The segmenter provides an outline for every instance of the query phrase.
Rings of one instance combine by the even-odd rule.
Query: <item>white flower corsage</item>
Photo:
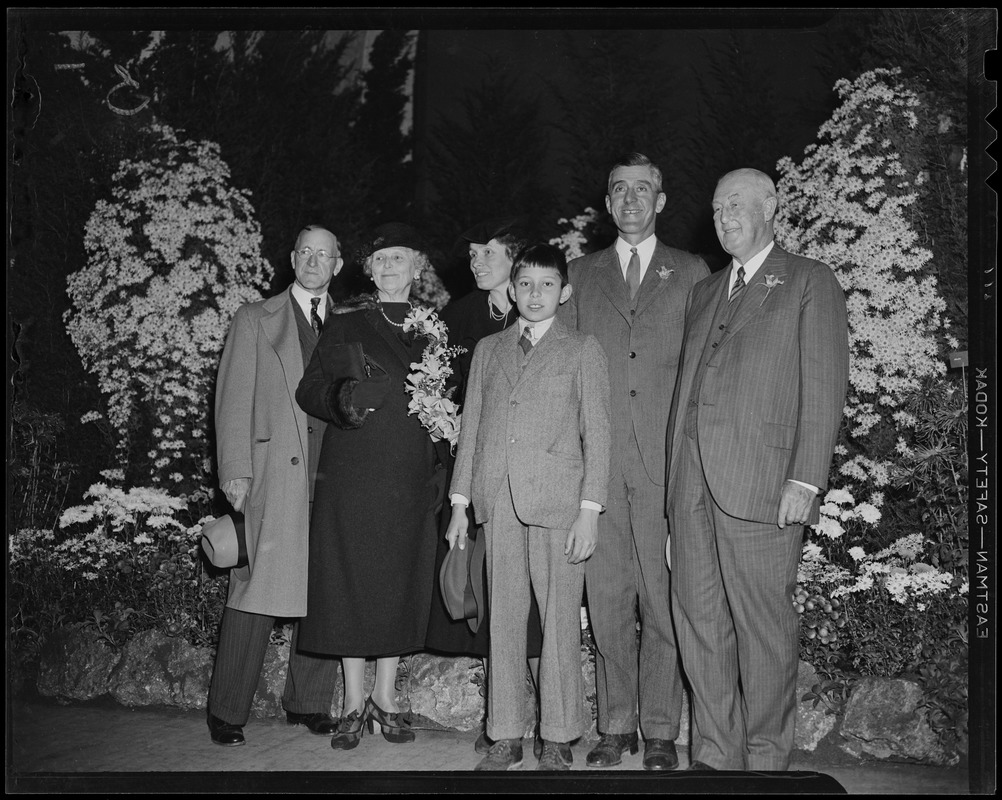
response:
[[[762,305],[768,297],[771,290],[777,286],[784,284],[784,281],[780,280],[775,274],[766,274],[764,277],[764,282],[757,285],[763,285],[767,288],[767,292],[760,305]]]
[[[463,346],[447,346],[447,327],[432,307],[414,307],[408,313],[403,324],[403,331],[411,331],[430,340],[425,348],[420,362],[413,362],[409,365],[413,371],[407,376],[406,391],[412,396],[407,409],[409,415],[416,414],[420,422],[429,432],[433,441],[446,440],[454,448],[458,440],[460,428],[460,416],[457,405],[451,398],[456,387],[445,389],[446,380],[452,374],[451,359],[467,351]]]
[[[662,266],[657,269],[657,273],[659,277],[662,281],[666,280],[674,273],[675,269],[668,269],[664,266]]]

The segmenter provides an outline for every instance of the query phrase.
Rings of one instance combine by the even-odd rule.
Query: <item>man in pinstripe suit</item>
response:
[[[832,270],[822,263],[785,252],[772,241],[777,201],[773,180],[757,170],[743,169],[726,174],[718,183],[713,200],[714,227],[723,247],[733,258],[731,266],[695,285],[687,303],[682,360],[669,423],[669,464],[667,506],[671,528],[672,603],[682,660],[693,692],[692,769],[787,770],[794,740],[799,623],[790,598],[796,582],[804,525],[816,523],[845,400],[848,370],[848,328],[844,294]]]

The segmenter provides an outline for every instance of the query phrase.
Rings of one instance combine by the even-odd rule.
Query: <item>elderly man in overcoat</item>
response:
[[[633,153],[622,160],[610,171],[606,206],[620,234],[608,249],[576,259],[569,266],[574,293],[561,310],[566,324],[596,337],[607,355],[611,388],[612,456],[607,508],[600,518],[597,549],[585,568],[588,611],[597,649],[596,670],[599,742],[586,758],[588,767],[609,767],[620,763],[623,751],[638,751],[638,724],[645,741],[643,763],[646,770],[672,770],[679,765],[674,741],[679,734],[682,686],[669,602],[670,576],[665,556],[669,531],[664,507],[665,441],[670,397],[674,387],[681,343],[685,300],[692,286],[710,273],[701,258],[666,246],[655,235],[656,218],[666,204],[661,171],[645,155]]]
[[[248,565],[232,570],[208,701],[208,722],[212,741],[221,745],[244,745],[243,727],[247,721],[275,619],[304,617],[307,609],[308,543],[313,487],[325,423],[306,415],[295,401],[295,390],[311,357],[329,307],[328,285],[343,265],[336,236],[324,228],[311,225],[300,232],[291,258],[296,280],[289,289],[272,298],[238,308],[229,331],[218,374],[215,413],[219,480],[222,490],[236,512],[244,512]],[[297,651],[298,623],[295,629],[282,702],[290,724],[303,724],[313,733],[332,736],[336,727],[330,716],[336,677],[336,660]]]
[[[799,624],[791,599],[802,549],[803,526],[819,520],[819,495],[825,486],[845,400],[848,371],[848,327],[844,294],[832,270],[823,263],[788,253],[772,241],[778,199],[772,180],[759,170],[743,169],[726,174],[718,183],[712,202],[715,230],[724,249],[733,257],[730,267],[695,285],[688,300],[682,361],[671,413],[667,506],[672,530],[673,608],[683,661],[693,691],[692,769],[786,771],[794,743]]]

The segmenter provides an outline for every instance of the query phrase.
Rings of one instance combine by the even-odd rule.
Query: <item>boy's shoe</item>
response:
[[[504,739],[494,742],[487,754],[475,768],[475,771],[502,771],[518,769],[522,764],[522,745],[520,739]]]
[[[552,742],[544,740],[542,754],[536,769],[540,771],[568,771],[573,761],[573,755],[569,744]]]

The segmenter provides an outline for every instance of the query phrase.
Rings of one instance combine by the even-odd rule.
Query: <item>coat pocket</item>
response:
[[[796,426],[768,422],[764,423],[763,434],[764,442],[766,446],[775,448],[788,450],[792,449],[796,433]]]

